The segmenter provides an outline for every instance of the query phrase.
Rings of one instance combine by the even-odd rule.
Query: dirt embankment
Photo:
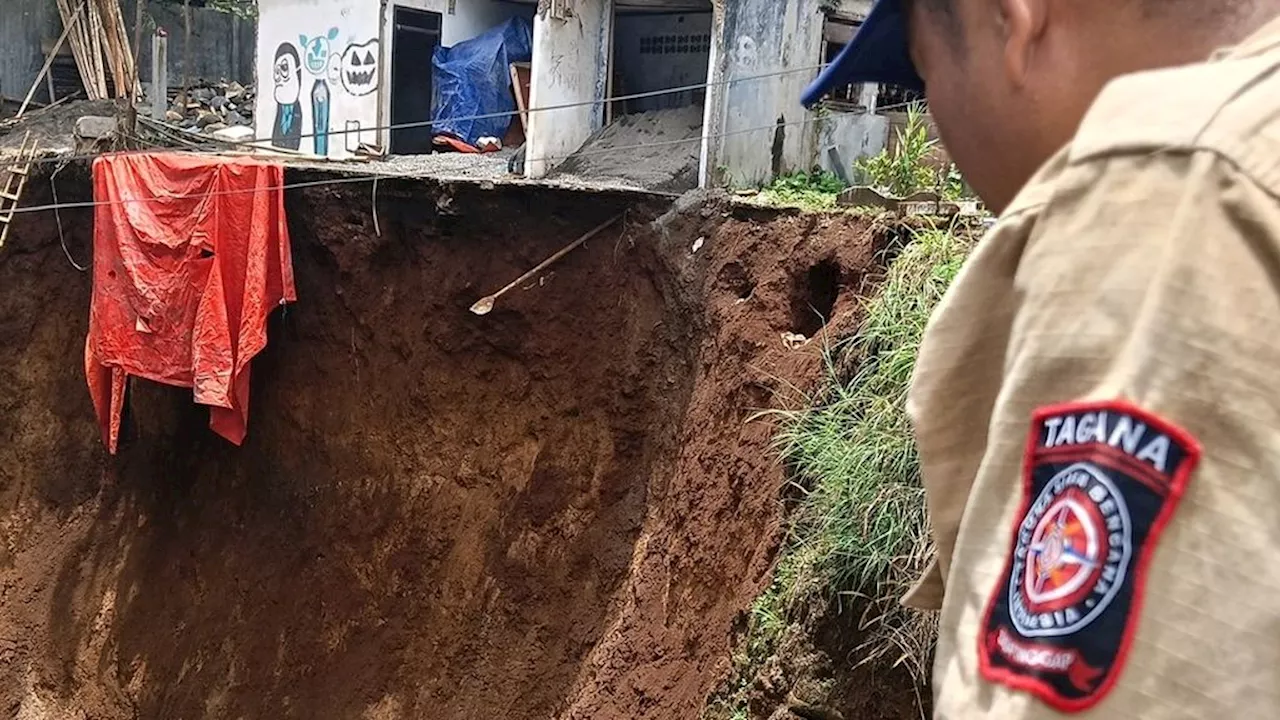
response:
[[[693,718],[727,667],[732,629],[766,581],[778,540],[781,472],[768,449],[770,425],[746,420],[789,388],[816,380],[817,348],[787,349],[780,334],[820,328],[811,308],[850,322],[857,288],[876,251],[872,234],[855,218],[737,216],[716,206],[694,207],[654,228],[649,221],[665,208],[630,206],[625,231],[604,234],[484,318],[466,312],[472,303],[609,215],[627,208],[624,198],[514,189],[488,191],[385,182],[379,185],[376,231],[368,187],[346,185],[293,191],[288,200],[300,302],[272,320],[269,348],[255,365],[249,440],[238,449],[213,436],[189,392],[134,382],[125,447],[114,460],[101,451],[81,369],[91,279],[68,264],[53,215],[23,215],[0,255],[0,716],[24,719],[272,718],[594,720]],[[91,212],[63,211],[64,246],[83,263],[91,240]],[[82,171],[58,176],[60,199],[84,198],[89,187]],[[47,202],[47,182],[40,180],[27,203]]]

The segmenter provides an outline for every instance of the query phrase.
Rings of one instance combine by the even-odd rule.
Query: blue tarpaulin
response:
[[[433,134],[449,134],[475,146],[480,137],[490,136],[503,138],[511,121],[511,114],[489,119],[466,119],[474,116],[514,112],[516,108],[511,88],[510,63],[531,61],[532,52],[532,25],[527,19],[516,17],[474,38],[459,43],[450,48],[438,47],[433,56],[433,85],[435,90]]]

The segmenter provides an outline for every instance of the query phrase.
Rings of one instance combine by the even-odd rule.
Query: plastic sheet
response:
[[[532,56],[532,25],[523,18],[514,18],[474,38],[457,44],[451,48],[437,47],[433,58],[434,114],[434,135],[444,134],[458,138],[473,146],[484,136],[504,137],[513,115],[482,119],[463,119],[475,116],[514,112],[516,108],[511,86],[510,63],[530,61]]]
[[[266,346],[266,317],[279,305],[296,299],[283,197],[283,169],[278,165],[248,160],[173,153],[108,155],[93,161],[95,212],[93,291],[85,361],[87,379],[106,446],[116,452],[128,376],[135,376],[167,384],[193,388],[196,402],[211,406],[211,428],[237,445],[245,438],[248,416],[251,360]]]

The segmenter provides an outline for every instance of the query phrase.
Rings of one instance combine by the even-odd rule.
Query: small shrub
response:
[[[898,129],[896,135],[897,143],[891,150],[887,148],[877,155],[855,161],[854,168],[867,184],[882,192],[898,197],[904,197],[920,191],[936,188],[939,180],[935,171],[928,163],[929,157],[937,145],[937,140],[930,139],[926,112],[918,102],[908,106],[906,126]]]
[[[833,209],[836,205],[836,198],[847,186],[833,173],[822,171],[816,171],[809,173],[800,172],[779,177],[761,191],[760,200],[768,204],[800,207],[808,209]]]

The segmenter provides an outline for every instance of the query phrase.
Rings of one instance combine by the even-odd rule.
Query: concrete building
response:
[[[430,119],[432,96],[432,55],[437,45],[452,46],[519,14],[532,19],[534,7],[495,0],[392,0],[381,3],[368,0],[259,0],[257,71],[259,89],[256,112],[258,138],[268,138],[275,147],[335,158],[350,157],[361,144],[377,145],[396,153],[429,151],[430,127],[408,128],[394,133],[388,126],[423,122]]]
[[[801,91],[852,36],[872,0],[382,0],[259,0],[257,133],[279,147],[338,158],[350,156],[362,144],[379,145],[394,154],[430,152],[430,128],[392,131],[386,128],[431,117],[431,54],[438,45],[451,47],[517,15],[532,21],[533,49],[527,103],[532,108],[558,108],[530,113],[527,118],[524,173],[530,178],[544,177],[607,125],[635,113],[683,109],[682,119],[699,112],[704,120],[689,139],[671,141],[672,152],[691,152],[697,184],[761,185],[779,174],[822,167],[847,177],[854,160],[884,148],[890,123],[876,111],[879,88],[849,87],[815,113],[799,106]]]
[[[890,122],[875,110],[884,91],[876,86],[847,88],[817,112],[806,111],[798,102],[802,89],[816,77],[820,65],[835,57],[870,9],[870,0],[572,0],[542,0],[535,23],[532,107],[579,103],[595,103],[565,110],[536,113],[529,122],[526,175],[539,178],[620,112],[696,104],[704,109],[698,176],[700,185],[758,186],[781,174],[821,167],[847,177],[854,160],[885,148]],[[604,99],[707,82],[706,89],[650,98],[621,109]]]

